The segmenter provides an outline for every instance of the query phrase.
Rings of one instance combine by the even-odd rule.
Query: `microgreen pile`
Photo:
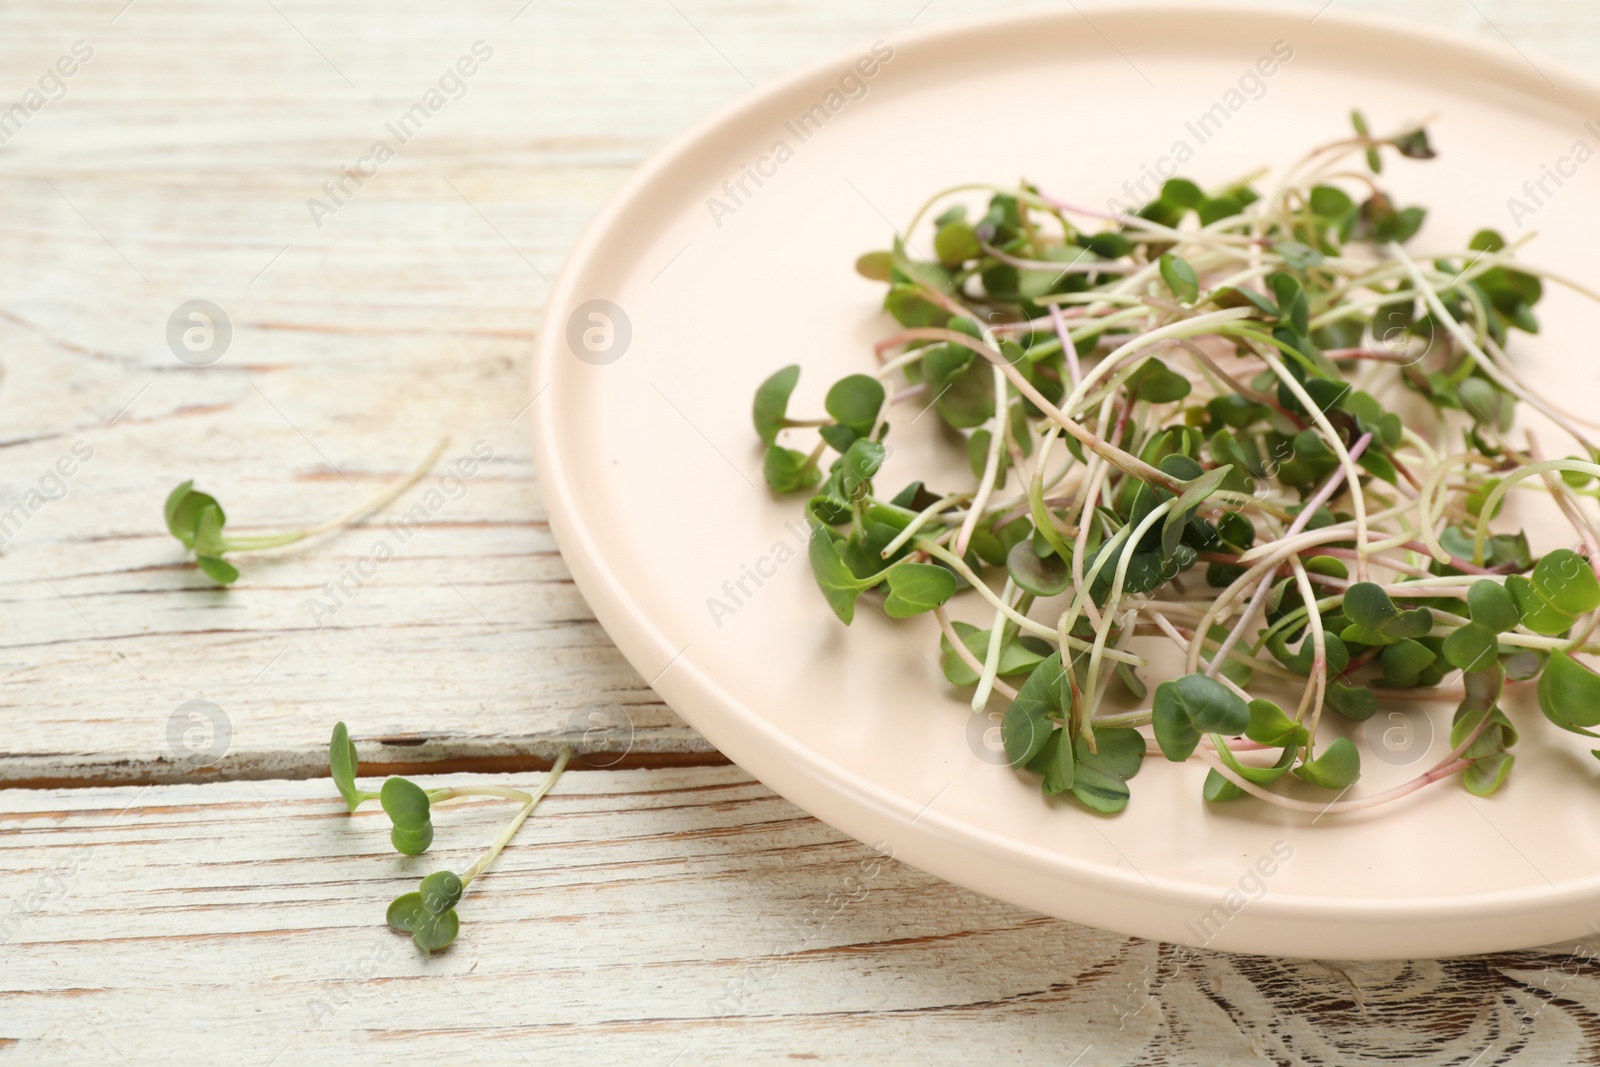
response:
[[[367,801],[377,799],[391,822],[390,840],[396,851],[409,856],[421,855],[433,842],[432,808],[438,802],[461,797],[496,797],[520,802],[520,807],[501,834],[471,866],[459,874],[444,868],[423,877],[418,890],[397,896],[387,908],[386,919],[395,930],[410,934],[415,945],[426,954],[450,945],[459,934],[460,920],[455,909],[467,886],[490,865],[561,776],[571,756],[565,745],[539,789],[532,793],[494,785],[454,786],[428,790],[402,777],[387,777],[377,793],[357,788],[358,757],[344,722],[337,722],[328,745],[330,774],[350,813]]]
[[[932,613],[941,629],[942,672],[981,712],[995,694],[1008,701],[1000,729],[1010,764],[1096,812],[1122,810],[1151,740],[1168,761],[1204,760],[1206,802],[1253,798],[1314,813],[1376,807],[1458,774],[1468,791],[1487,796],[1507,782],[1518,733],[1500,705],[1506,687],[1535,682],[1539,705],[1553,725],[1591,737],[1600,720],[1600,677],[1581,661],[1600,615],[1596,533],[1583,508],[1600,470],[1584,421],[1527,389],[1507,352],[1514,334],[1538,332],[1534,311],[1548,281],[1600,300],[1580,284],[1525,264],[1501,235],[1484,229],[1463,245],[1417,255],[1407,250],[1426,220],[1423,207],[1399,204],[1380,185],[1383,168],[1435,157],[1425,127],[1377,138],[1357,112],[1354,133],[1314,149],[1263,193],[1264,172],[1211,190],[1177,177],[1137,213],[1115,216],[1071,206],[1036,186],[961,185],[932,197],[890,249],[861,256],[857,272],[888,285],[883,306],[900,328],[876,345],[876,368],[832,383],[820,419],[788,416],[801,367],[783,367],[757,389],[752,413],[772,491],[806,496],[811,569],[828,606],[847,625],[865,595],[890,619]],[[1369,719],[1389,692],[1457,702],[1449,751],[1412,780],[1380,793],[1340,800],[1361,772],[1361,749],[1334,723]],[[890,495],[877,489],[892,414],[908,423],[930,416],[968,461],[974,482],[932,488],[916,480]],[[1571,545],[1536,555],[1525,532],[1496,522],[1511,490],[1543,493],[1572,526]],[[1512,424],[1529,407],[1570,438],[1580,458],[1547,458],[1535,433]],[[1148,691],[1151,642],[1171,643],[1184,666]],[[968,592],[991,620],[986,628],[950,619],[945,604]]]
[[[239,576],[238,568],[222,557],[229,553],[257,551],[278,548],[349,525],[386,506],[425,475],[447,447],[448,438],[440,441],[422,464],[404,479],[388,487],[375,497],[328,521],[308,528],[254,536],[224,536],[226,515],[216,498],[194,488],[192,479],[181,483],[172,490],[165,501],[164,514],[169,532],[195,554],[196,563],[207,576],[220,585],[231,585]]]

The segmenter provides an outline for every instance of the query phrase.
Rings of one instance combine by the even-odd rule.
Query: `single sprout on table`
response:
[[[386,779],[378,793],[357,788],[358,756],[343,721],[334,726],[329,747],[330,774],[350,813],[369,800],[377,799],[391,820],[391,842],[396,851],[413,857],[426,851],[433,841],[432,805],[457,797],[489,796],[518,801],[520,807],[499,837],[467,870],[459,874],[445,869],[424,876],[418,890],[397,896],[387,908],[386,919],[391,927],[408,934],[424,955],[449,946],[458,935],[460,922],[455,908],[467,886],[491,864],[561,776],[571,757],[570,748],[562,746],[555,762],[542,784],[534,793],[493,785],[458,786],[427,790],[400,776]]]
[[[212,496],[193,488],[193,480],[185,481],[173,489],[165,501],[164,518],[170,533],[195,554],[196,562],[205,574],[220,585],[231,585],[239,576],[239,570],[222,557],[229,553],[257,551],[278,548],[352,524],[385,507],[424,476],[443,453],[448,444],[448,438],[443,438],[418,467],[403,479],[336,518],[309,528],[264,535],[229,537],[222,533],[227,520],[220,503]]]
[[[1600,723],[1600,677],[1578,657],[1596,652],[1598,535],[1584,508],[1600,470],[1587,422],[1528,389],[1506,351],[1513,332],[1537,333],[1533,311],[1548,281],[1600,300],[1584,285],[1523,263],[1500,234],[1483,229],[1463,247],[1407,253],[1426,211],[1399,204],[1376,183],[1386,152],[1421,161],[1436,155],[1422,126],[1379,139],[1354,112],[1355,133],[1311,150],[1265,195],[1252,177],[1209,190],[1177,177],[1134,214],[1110,215],[1076,207],[1035,186],[958,185],[931,198],[889,250],[862,255],[857,272],[889,285],[883,306],[901,328],[875,345],[876,369],[843,377],[827,391],[822,419],[788,416],[801,367],[784,366],[757,389],[752,414],[773,492],[807,494],[811,569],[829,607],[848,625],[863,594],[884,592],[883,612],[894,619],[931,612],[941,628],[942,672],[983,710],[994,693],[1010,701],[1000,731],[1011,764],[1096,812],[1120,811],[1152,738],[1167,760],[1205,762],[1204,800],[1218,804],[1247,795],[1307,813],[1379,806],[1453,775],[1480,797],[1502,786],[1513,765],[1517,730],[1499,706],[1505,687],[1535,681],[1540,707],[1555,726],[1589,736]],[[1360,774],[1360,748],[1325,728],[1326,713],[1357,722],[1374,715],[1385,689],[1458,701],[1448,753],[1411,781],[1373,796],[1342,798]],[[891,497],[876,490],[892,409],[900,404],[909,423],[931,410],[963,448],[974,482],[935,490],[916,480]],[[1535,555],[1524,532],[1494,525],[1512,489],[1546,493],[1573,528],[1579,547]],[[1186,658],[1183,673],[1147,691],[1135,638],[1173,642]],[[1572,440],[1577,458],[1548,459],[1533,431],[1512,432],[1519,404],[1534,409]],[[949,619],[945,603],[968,590],[993,613],[987,628]],[[1273,787],[1288,775],[1334,794],[1315,801]],[[1112,684],[1146,706],[1130,713],[1102,710]],[[912,247],[934,207],[930,260]],[[981,216],[968,214],[975,193],[989,196]],[[812,431],[812,448],[779,443]]]

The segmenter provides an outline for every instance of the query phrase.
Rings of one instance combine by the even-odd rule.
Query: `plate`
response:
[[[1204,766],[1147,761],[1125,813],[1102,818],[1041,794],[992,750],[993,724],[941,680],[932,619],[894,623],[865,607],[847,632],[817,594],[805,556],[801,501],[767,494],[748,408],[757,383],[791,361],[805,368],[790,410],[818,412],[828,383],[872,364],[871,343],[892,331],[877,286],[852,272],[857,254],[884,246],[931,192],[964,181],[1034,181],[1067,200],[1098,205],[1147,193],[1186,146],[1183,174],[1209,185],[1289,161],[1344,132],[1353,106],[1385,130],[1428,115],[1439,160],[1390,164],[1383,180],[1401,200],[1431,207],[1415,248],[1459,246],[1481,226],[1539,235],[1527,254],[1556,270],[1592,276],[1600,171],[1576,145],[1600,146],[1600,88],[1580,75],[1511,51],[1327,10],[1118,6],[1015,16],[874,41],[755,92],[685,133],[640,170],[588,228],[552,294],[533,369],[535,453],[540,485],[564,559],[604,628],[661,697],[735,762],[807,811],[865,843],[962,886],[1052,915],[1143,937],[1236,951],[1345,958],[1437,956],[1542,944],[1600,929],[1600,764],[1524,704],[1508,709],[1524,730],[1511,784],[1487,801],[1446,782],[1380,811],[1311,818],[1247,801],[1209,807],[1199,799]],[[1600,314],[1577,297],[1554,289],[1540,309],[1546,332],[1515,350],[1527,377],[1578,410],[1597,411],[1596,364],[1575,342],[1600,330]],[[1431,701],[1385,712],[1365,728],[1388,756],[1369,760],[1352,797],[1400,783],[1445,752],[1451,704]],[[896,428],[881,484],[893,488],[951,457],[931,419]]]

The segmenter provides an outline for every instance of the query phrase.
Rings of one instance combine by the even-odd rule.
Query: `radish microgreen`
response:
[[[330,774],[350,813],[369,800],[378,799],[391,822],[391,844],[400,853],[411,857],[425,852],[435,839],[431,813],[435,804],[459,797],[492,797],[517,801],[520,807],[494,843],[462,874],[439,869],[422,878],[418,891],[402,894],[390,903],[386,915],[389,926],[411,935],[418,948],[427,954],[450,945],[459,933],[459,919],[455,908],[467,886],[492,863],[563,773],[572,752],[565,745],[539,788],[532,793],[495,785],[463,785],[427,790],[403,777],[387,777],[377,793],[357,788],[358,758],[346,726],[341,720],[333,729],[329,749]]]
[[[223,557],[228,554],[280,548],[354,523],[386,506],[424,476],[442,454],[448,443],[446,439],[440,441],[424,462],[409,475],[362,504],[331,520],[308,528],[263,535],[225,536],[226,514],[216,498],[195,488],[192,480],[182,482],[169,493],[164,505],[164,519],[169,532],[193,553],[200,569],[217,584],[230,585],[240,576],[237,568]]]
[[[1583,735],[1600,726],[1600,676],[1579,658],[1600,652],[1600,535],[1585,512],[1600,495],[1600,454],[1578,418],[1525,385],[1511,351],[1516,335],[1539,330],[1534,311],[1548,282],[1592,292],[1518,259],[1519,242],[1483,229],[1459,244],[1432,230],[1426,255],[1410,253],[1429,216],[1384,189],[1386,156],[1405,167],[1438,154],[1421,125],[1380,137],[1357,110],[1352,134],[1316,148],[1267,186],[1264,173],[1210,187],[1176,176],[1137,211],[1113,216],[1077,207],[1037,186],[962,185],[931,197],[906,228],[936,258],[919,260],[908,237],[857,259],[857,274],[887,286],[882,308],[898,325],[875,346],[876,366],[806,393],[799,364],[778,369],[757,388],[751,416],[774,494],[804,494],[813,577],[835,616],[849,626],[866,596],[891,620],[932,615],[941,633],[939,670],[982,711],[993,693],[1010,700],[1000,730],[1011,766],[1096,813],[1120,811],[1150,739],[1168,760],[1206,762],[1205,801],[1219,803],[1249,796],[1298,811],[1346,811],[1390,802],[1447,777],[1484,796],[1506,783],[1518,735],[1500,707],[1506,686],[1531,682],[1550,722]],[[1458,702],[1448,752],[1407,784],[1367,797],[1344,797],[1360,775],[1362,749],[1324,729],[1324,712],[1357,724],[1374,716],[1392,692],[1447,689]],[[899,460],[896,474],[923,475],[892,496],[882,492],[891,414],[914,434],[936,423],[953,456],[948,484]],[[1579,547],[1535,553],[1506,505],[1510,491],[1545,493],[1571,524]],[[1573,441],[1574,456],[1547,461],[1534,434],[1513,432],[1518,411],[1531,408]],[[1176,645],[1184,668],[1145,688],[1151,643]]]

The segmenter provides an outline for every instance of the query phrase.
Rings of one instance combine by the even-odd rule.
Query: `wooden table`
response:
[[[524,372],[548,285],[581,227],[639,161],[698,115],[797,64],[858,43],[1000,5],[951,0],[613,3],[71,0],[0,8],[0,111],[24,105],[0,131],[0,322],[5,734],[0,801],[0,1048],[14,1063],[391,1063],[427,1054],[452,1063],[534,1063],[568,1051],[591,1063],[870,1062],[1461,1064],[1600,1062],[1600,989],[1588,944],[1446,961],[1349,964],[1201,954],[1054,921],[956,889],[841,837],[729,765],[655,697],[597,626],[557,555],[528,456]],[[484,777],[530,784],[563,742],[587,754],[467,900],[461,941],[429,961],[381,925],[385,903],[435,862],[462,864],[499,826],[505,807],[475,800],[446,815],[431,861],[403,860],[388,849],[381,812],[345,816],[325,776],[325,738],[334,720],[349,721],[369,774],[405,769],[429,785]],[[249,560],[238,586],[221,592],[202,580],[160,525],[161,498],[184,477],[218,493],[239,530],[290,527],[329,516],[409,469],[446,433],[447,459],[488,454],[471,479],[445,483],[436,469],[400,506],[431,501],[409,530],[378,521],[298,550]],[[1600,11],[1585,0],[1425,0],[1400,12],[1593,68],[1600,66]],[[371,145],[443,80],[441,95],[390,159],[372,162]],[[182,338],[194,300],[220,307],[231,332]],[[1383,0],[1336,0],[1342,8],[1391,11]]]

